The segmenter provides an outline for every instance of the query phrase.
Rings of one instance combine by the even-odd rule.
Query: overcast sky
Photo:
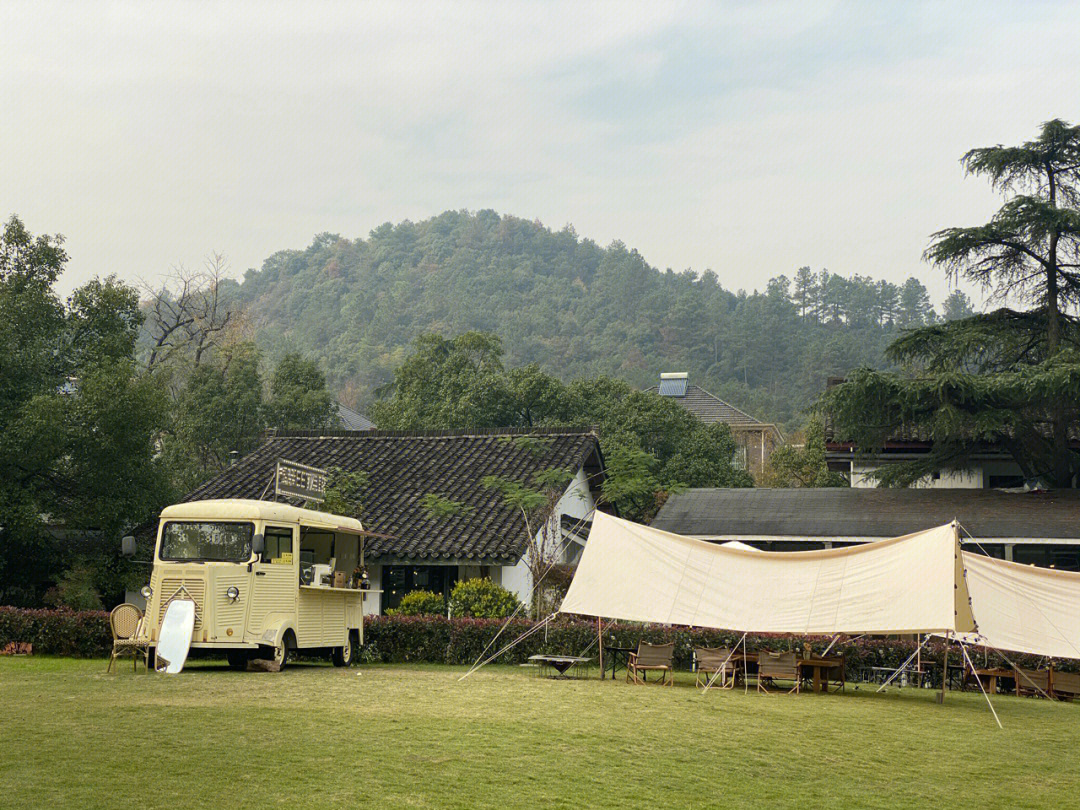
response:
[[[727,287],[752,289],[801,265],[899,280],[916,273],[939,301],[947,286],[920,258],[932,230],[985,220],[998,202],[982,180],[964,178],[958,160],[969,147],[1029,139],[1046,118],[1080,119],[1080,14],[1075,3],[663,3],[317,4],[71,4],[6,0],[0,4],[0,217],[18,213],[33,232],[63,232],[71,258],[64,290],[100,273],[153,280],[175,265],[197,266],[211,250],[226,254],[237,277],[279,249],[305,247],[319,231],[363,238],[381,222],[425,218],[447,209],[491,208],[559,228],[568,223],[602,245],[619,238],[660,268],[715,270]]]

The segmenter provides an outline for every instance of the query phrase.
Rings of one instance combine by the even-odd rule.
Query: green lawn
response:
[[[714,691],[702,696],[682,677],[674,688],[635,687],[620,681],[551,681],[512,667],[489,667],[459,684],[459,669],[427,666],[365,666],[343,671],[320,665],[298,665],[282,673],[234,673],[214,662],[196,662],[179,677],[122,673],[107,677],[103,661],[0,657],[0,806],[92,808],[144,807],[387,807],[627,808],[736,807],[866,808],[877,807],[1075,807],[1080,800],[1080,706],[1004,696],[994,701],[1006,729],[998,730],[980,695],[949,693],[945,707],[936,705],[933,692],[904,689],[876,696],[867,688],[838,695],[764,695]]]

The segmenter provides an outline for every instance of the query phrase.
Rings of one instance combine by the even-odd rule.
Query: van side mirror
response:
[[[130,558],[134,556],[136,552],[136,540],[134,536],[128,535],[121,538],[121,550],[122,556]]]
[[[253,536],[252,543],[252,551],[261,557],[264,552],[265,546],[265,541],[263,533],[258,533]]]

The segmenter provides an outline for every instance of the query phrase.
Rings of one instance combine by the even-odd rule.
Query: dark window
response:
[[[418,590],[432,591],[447,598],[458,578],[458,566],[406,565],[384,566],[382,574],[383,602],[384,609],[395,609],[400,605],[402,597],[407,593]]]
[[[987,484],[988,488],[1017,488],[1024,486],[1024,477],[1021,475],[989,475],[987,478]]]
[[[1080,571],[1080,546],[1064,545],[1038,545],[1016,544],[1013,551],[1013,560],[1018,563],[1069,571]]]
[[[1005,549],[1004,544],[993,544],[964,542],[962,545],[963,550],[991,557],[997,559],[1005,559]]]
[[[291,564],[293,549],[293,533],[291,529],[287,528],[268,527],[264,533],[264,548],[263,561],[282,564]]]

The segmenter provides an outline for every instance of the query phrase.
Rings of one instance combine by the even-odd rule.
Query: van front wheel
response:
[[[272,653],[271,660],[278,665],[279,670],[284,669],[289,661],[296,644],[295,637],[291,630],[286,630],[283,636],[281,644],[272,649]]]
[[[331,657],[334,667],[347,667],[352,665],[355,653],[354,631],[350,631],[347,635],[344,647],[333,648]]]

